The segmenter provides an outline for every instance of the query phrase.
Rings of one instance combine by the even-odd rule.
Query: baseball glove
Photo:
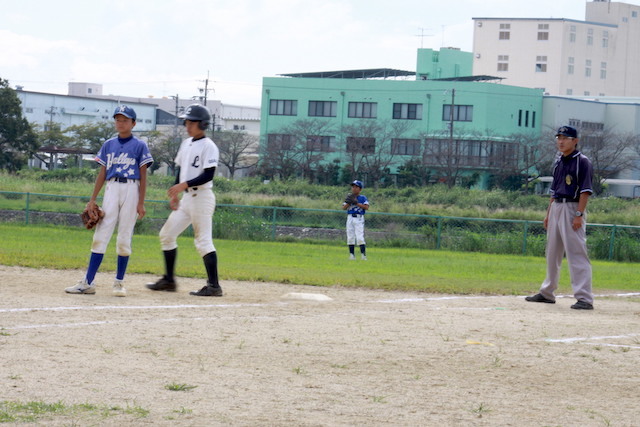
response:
[[[100,221],[104,216],[104,212],[97,204],[93,203],[94,204],[88,204],[80,215],[84,225],[87,229],[91,229],[95,227]]]
[[[358,203],[357,199],[357,195],[356,195],[352,193],[348,193],[345,199],[345,203],[350,205],[354,205]]]

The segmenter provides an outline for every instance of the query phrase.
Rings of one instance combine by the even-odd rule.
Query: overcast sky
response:
[[[0,2],[0,77],[10,81],[11,86],[21,85],[26,90],[66,94],[69,81],[103,83],[103,93],[138,97],[197,96],[209,72],[209,98],[232,104],[260,106],[261,78],[287,73],[386,67],[415,71],[416,49],[421,48],[458,47],[466,51],[472,50],[473,17],[516,17],[584,19],[586,0],[196,0],[57,0],[24,0]],[[627,3],[640,4],[640,0],[628,0]]]

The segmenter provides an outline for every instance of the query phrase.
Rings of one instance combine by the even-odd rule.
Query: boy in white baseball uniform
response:
[[[366,196],[360,194],[364,184],[360,180],[356,180],[351,183],[351,189],[353,197],[343,203],[342,209],[347,211],[347,220],[346,224],[347,242],[350,254],[349,259],[355,261],[355,244],[359,244],[360,251],[362,260],[367,260],[366,253],[366,245],[364,237],[364,219],[365,211],[369,209],[369,203]]]
[[[218,146],[204,134],[211,120],[211,116],[207,108],[198,104],[189,105],[182,117],[189,137],[181,143],[175,162],[179,169],[175,184],[168,191],[172,212],[160,232],[160,240],[165,262],[165,275],[155,283],[146,284],[150,290],[175,292],[177,288],[174,271],[177,254],[177,238],[189,225],[193,225],[195,246],[203,259],[208,278],[207,284],[201,290],[189,292],[193,296],[224,296],[218,280],[217,257],[212,238],[212,220],[216,203],[215,196],[212,190],[213,180],[219,157]],[[177,196],[183,194],[182,200]]]
[[[95,159],[101,166],[95,182],[94,189],[88,205],[94,204],[103,186],[106,182],[102,208],[105,214],[104,218],[96,225],[89,264],[85,277],[74,286],[65,289],[66,293],[79,294],[95,294],[94,279],[99,268],[116,225],[118,224],[116,251],[118,256],[116,277],[113,286],[113,295],[118,296],[126,296],[123,281],[131,252],[131,244],[136,218],[142,219],[146,212],[144,205],[147,177],[147,168],[153,163],[153,159],[145,142],[132,135],[132,130],[136,123],[136,113],[132,108],[122,105],[117,107],[113,115],[117,136],[106,141],[97,154]]]

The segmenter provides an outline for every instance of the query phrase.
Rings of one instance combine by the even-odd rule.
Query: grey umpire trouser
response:
[[[592,271],[586,244],[586,213],[582,227],[573,231],[572,224],[579,203],[563,203],[553,202],[550,207],[547,231],[546,259],[547,263],[547,275],[540,289],[540,293],[546,298],[555,300],[554,293],[558,286],[563,255],[566,254],[569,268],[571,283],[575,298],[593,304],[592,283]]]

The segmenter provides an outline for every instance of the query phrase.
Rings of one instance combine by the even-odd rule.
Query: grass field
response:
[[[368,247],[368,261],[347,261],[347,247],[299,243],[259,242],[216,240],[221,280],[232,280],[287,283],[320,286],[335,286],[461,294],[488,294],[519,295],[536,291],[545,274],[545,259],[540,257],[532,257],[391,248]],[[24,226],[0,224],[0,264],[40,268],[85,270],[88,259],[92,236],[92,231],[68,227]],[[593,261],[594,292],[640,290],[637,273],[640,266],[636,263],[622,263]],[[128,273],[163,274],[163,260],[157,236],[135,235],[133,241],[133,251]],[[204,268],[190,238],[182,237],[179,241],[177,276],[205,278]],[[116,258],[112,241],[100,271],[114,271]],[[568,271],[564,262],[560,292],[570,292]],[[74,282],[80,277],[70,277],[69,282]]]

